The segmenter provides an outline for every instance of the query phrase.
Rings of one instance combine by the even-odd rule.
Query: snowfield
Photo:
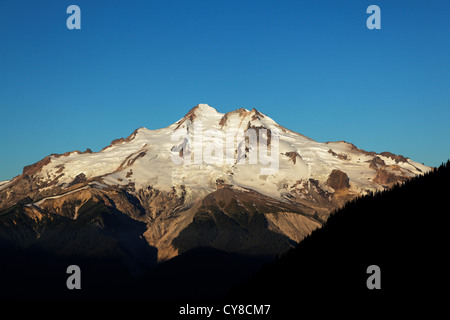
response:
[[[347,174],[352,188],[357,192],[381,189],[380,185],[374,183],[372,179],[376,172],[368,164],[375,156],[360,151],[351,144],[344,142],[321,143],[284,128],[268,117],[255,110],[250,111],[242,109],[225,114],[217,112],[214,108],[204,104],[196,107],[185,117],[168,127],[158,130],[138,129],[130,140],[110,146],[99,152],[80,154],[74,152],[67,156],[52,156],[50,161],[39,174],[39,179],[58,179],[58,185],[68,185],[82,172],[87,178],[100,177],[102,182],[107,185],[127,185],[131,183],[137,188],[152,187],[169,192],[173,187],[184,185],[196,195],[203,195],[215,190],[217,180],[258,191],[263,194],[280,199],[282,194],[287,191],[286,187],[294,184],[299,180],[313,178],[324,184],[332,171],[336,169]],[[231,162],[225,156],[244,155],[245,139],[238,141],[239,134],[230,137],[230,132],[244,132],[250,126],[279,132],[278,168],[272,175],[262,175],[260,170],[271,166],[263,163],[250,164],[248,159],[241,165],[235,157]],[[410,177],[429,171],[431,168],[410,160],[398,163],[389,157],[377,155],[387,165],[386,169],[391,173]],[[214,146],[223,145],[222,157],[212,163],[205,160],[205,153],[214,156]],[[177,147],[185,152],[185,161],[180,164],[175,164],[172,150]],[[285,154],[297,154],[295,163]],[[201,136],[192,136],[195,131],[201,132]],[[232,145],[227,144],[232,138],[235,138]]]

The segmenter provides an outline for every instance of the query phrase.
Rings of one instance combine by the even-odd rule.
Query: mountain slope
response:
[[[157,249],[158,261],[165,261],[187,250],[203,245],[238,253],[279,254],[300,241],[303,237],[326,221],[330,212],[359,195],[386,188],[420,174],[428,172],[430,168],[404,157],[387,152],[379,154],[362,150],[347,142],[320,143],[285,128],[257,110],[240,109],[224,114],[207,105],[200,104],[171,126],[159,130],[137,129],[129,137],[115,140],[99,152],[75,151],[59,155],[53,154],[34,164],[25,167],[22,174],[0,185],[1,237],[24,249],[32,246],[54,229],[53,225],[47,227],[47,221],[58,220],[63,217],[75,223],[85,214],[82,208],[91,203],[101,203],[102,209],[120,214],[146,227],[140,234],[149,246]],[[130,253],[136,261],[145,259],[140,252]],[[28,232],[35,235],[20,238],[20,234]],[[22,219],[27,219],[25,232]],[[274,247],[267,245],[269,238]],[[6,215],[11,209],[16,213]]]
[[[201,205],[194,216],[192,222],[174,240],[173,244],[182,252],[199,247],[212,247],[230,252],[243,253],[252,255],[265,254],[273,255],[285,251],[292,246],[294,242],[290,240],[288,236],[279,231],[279,225],[286,224],[285,229],[291,228],[289,234],[295,239],[302,238],[321,225],[321,221],[317,221],[314,217],[303,212],[301,207],[275,200],[250,190],[233,188],[231,185],[220,186],[218,190],[210,194],[202,200]]]

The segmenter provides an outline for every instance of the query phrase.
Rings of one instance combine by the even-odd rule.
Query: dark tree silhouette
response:
[[[279,310],[291,311],[300,306],[363,305],[370,306],[375,309],[392,303],[399,306],[407,302],[408,308],[422,306],[430,297],[437,298],[441,295],[437,292],[446,288],[448,267],[447,251],[448,233],[447,217],[450,213],[448,202],[450,194],[450,160],[432,172],[413,178],[386,191],[368,195],[355,199],[333,214],[321,229],[316,230],[294,248],[263,269],[243,286],[235,287],[229,294],[229,299],[260,301],[270,301],[279,305]],[[369,290],[365,284],[369,275],[366,270],[371,264],[381,267],[381,290]]]

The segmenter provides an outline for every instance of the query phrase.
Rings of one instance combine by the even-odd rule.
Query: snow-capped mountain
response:
[[[157,130],[139,128],[126,138],[117,139],[99,152],[77,151],[51,155],[32,165],[25,167],[22,174],[9,181],[0,182],[0,240],[16,243],[23,247],[31,246],[52,227],[51,220],[55,217],[76,220],[96,205],[111,209],[145,225],[145,230],[141,235],[149,245],[158,249],[158,261],[170,259],[181,252],[200,246],[210,246],[232,252],[251,253],[279,253],[300,240],[324,222],[332,210],[361,194],[386,188],[416,175],[427,172],[432,169],[405,157],[387,152],[379,154],[362,150],[345,141],[321,143],[285,128],[257,110],[240,109],[224,114],[205,104],[200,104],[193,108],[181,119],[168,127]],[[17,227],[24,216],[33,230],[25,242],[19,242],[20,235],[9,233],[4,230]],[[32,227],[46,220],[46,227]],[[95,221],[100,228],[105,227],[102,222]]]

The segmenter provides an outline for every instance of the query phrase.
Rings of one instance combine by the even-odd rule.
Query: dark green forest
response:
[[[450,195],[450,160],[432,172],[413,178],[402,184],[398,184],[390,190],[364,196],[347,203],[344,207],[333,213],[322,228],[316,230],[295,247],[261,270],[244,285],[235,287],[228,295],[228,299],[278,302],[284,311],[302,307],[341,305],[368,305],[373,309],[390,304],[394,305],[409,304],[409,309],[417,301],[422,308],[428,301],[437,307],[448,282],[449,263],[447,258],[449,237],[447,217],[450,213],[448,202]],[[381,271],[381,289],[368,289],[366,282],[369,276],[366,269],[371,265],[378,265]]]

